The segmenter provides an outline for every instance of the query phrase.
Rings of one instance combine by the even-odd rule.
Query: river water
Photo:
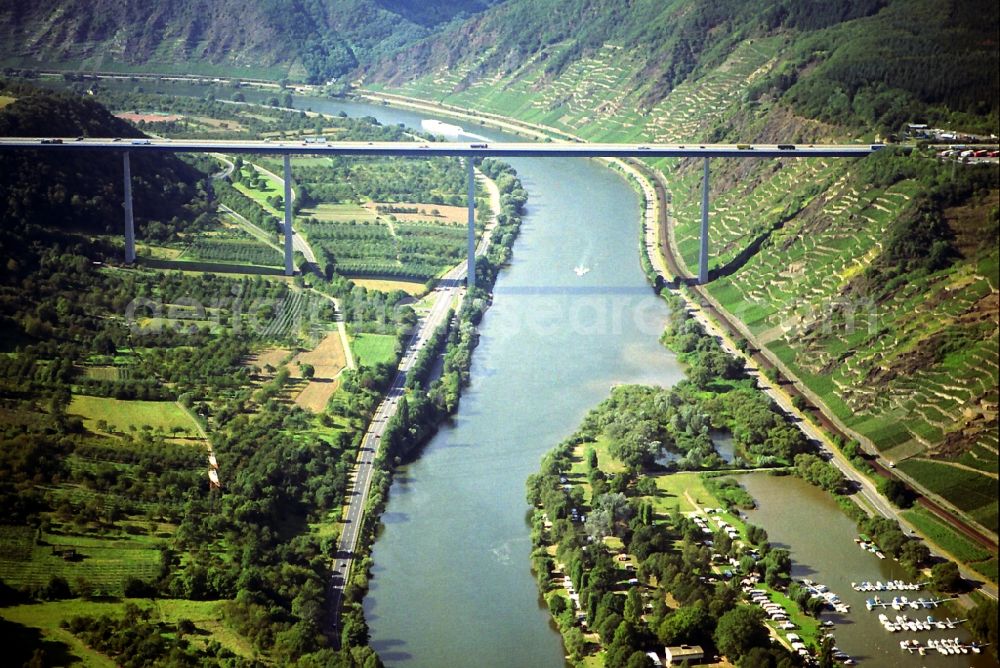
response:
[[[673,356],[656,342],[668,315],[664,304],[653,297],[639,268],[638,197],[622,180],[593,161],[560,159],[513,159],[531,199],[511,266],[499,276],[492,307],[481,324],[481,342],[474,355],[471,386],[465,390],[457,416],[430,441],[417,461],[397,471],[381,534],[374,547],[374,574],[365,607],[374,646],[388,665],[409,667],[492,666],[563,666],[562,644],[540,600],[529,567],[530,544],[523,484],[547,450],[572,433],[588,409],[601,402],[616,383],[673,384],[683,376]],[[824,583],[853,607],[849,615],[832,615],[838,647],[870,666],[996,666],[987,656],[910,656],[899,649],[900,638],[968,637],[964,630],[889,635],[863,606],[869,595],[852,591],[851,581],[906,579],[899,565],[864,552],[852,541],[857,531],[829,495],[796,478],[749,474],[739,478],[760,505],[747,518],[766,529],[773,544],[791,549],[794,579],[808,578]],[[418,130],[425,115],[383,106],[305,98],[295,104],[322,112],[374,117],[384,124],[403,124]],[[176,94],[204,97],[205,86],[144,84]],[[465,126],[490,141],[519,139],[495,130]],[[728,461],[732,456],[729,434],[712,434]],[[247,100],[267,99],[274,94],[246,91]],[[575,267],[590,269],[578,277]]]

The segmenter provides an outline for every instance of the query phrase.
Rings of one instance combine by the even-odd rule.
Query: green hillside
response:
[[[712,161],[712,215],[713,281],[709,292],[734,315],[858,436],[901,466],[897,469],[995,533],[997,524],[997,167],[937,161],[931,149],[908,154],[889,152],[856,163],[839,160]],[[795,14],[802,3],[762,3],[752,12],[741,4],[718,13],[688,2],[646,3],[629,13],[595,2],[560,3],[563,13],[543,3],[514,1],[474,19],[479,45],[448,38],[403,52],[371,69],[367,86],[540,124],[586,140],[684,142],[712,141],[801,142],[872,139],[898,132],[909,122],[923,121],[960,132],[996,131],[998,100],[996,37],[997,9],[992,3],[833,3],[814,16]],[[676,246],[690,268],[697,263],[701,165],[692,161],[662,160],[657,165],[671,194]],[[594,17],[577,32],[559,22],[581,14]],[[676,48],[676,41],[699,32],[706,37],[688,50]],[[981,487],[991,493],[971,499],[960,490]],[[958,484],[938,484],[943,471]],[[547,23],[546,8],[558,16]]]
[[[360,63],[388,53],[425,37],[441,25],[472,14],[494,4],[496,0],[474,0],[410,2],[403,0],[261,0],[249,3],[232,0],[181,0],[147,7],[145,3],[102,0],[61,0],[42,4],[17,1],[0,5],[0,63],[11,67],[196,74],[220,77],[284,78],[319,83],[348,74]]]

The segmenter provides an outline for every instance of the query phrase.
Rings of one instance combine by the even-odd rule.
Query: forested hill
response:
[[[360,64],[424,37],[443,24],[466,17],[493,4],[498,0],[175,0],[153,4],[136,0],[58,0],[42,3],[25,0],[11,0],[0,4],[0,62],[8,66],[112,71],[121,70],[290,79],[315,83],[346,75]]]
[[[5,237],[38,233],[44,228],[122,234],[123,167],[121,156],[106,154],[97,155],[80,152],[2,151],[0,155],[0,213]],[[0,136],[36,136],[140,137],[144,135],[93,100],[39,90],[22,85],[7,85],[0,81],[0,94],[15,100],[0,110]],[[193,219],[204,204],[198,183],[206,176],[176,157],[169,155],[132,156],[131,164],[136,221],[142,232],[157,237],[172,234],[172,230]]]
[[[900,122],[929,114],[939,117],[955,112],[996,122],[998,106],[997,38],[998,8],[992,0],[832,0],[828,2],[802,2],[798,0],[638,0],[627,4],[613,0],[512,0],[369,67],[368,80],[396,85],[436,72],[459,70],[463,76],[453,82],[457,91],[485,81],[501,89],[525,79],[540,96],[557,77],[608,49],[616,50],[615,65],[624,70],[616,83],[616,100],[647,112],[685,81],[702,75],[726,61],[738,48],[756,40],[779,41],[772,59],[764,65],[748,97],[752,102],[764,96],[785,97],[804,116],[854,127],[896,128]]]

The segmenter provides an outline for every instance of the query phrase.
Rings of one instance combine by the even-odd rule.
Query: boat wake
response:
[[[449,139],[458,139],[461,137],[473,139],[479,141],[490,141],[487,137],[466,131],[460,126],[433,119],[421,119],[421,127],[424,131],[437,136],[442,136]]]

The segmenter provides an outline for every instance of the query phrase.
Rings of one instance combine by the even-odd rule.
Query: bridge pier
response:
[[[284,156],[284,245],[285,275],[291,277],[294,273],[293,257],[292,198],[290,155],[286,153]]]
[[[709,240],[709,158],[705,157],[703,167],[703,180],[701,210],[700,247],[698,283],[705,284],[708,282],[709,274],[708,264]]]
[[[130,167],[130,154],[126,151],[123,155],[124,179],[124,203],[125,225],[125,262],[130,265],[134,264],[136,257],[132,193]]]
[[[474,160],[472,156],[467,157],[467,185],[468,227],[468,256],[467,279],[467,289],[470,290],[475,287],[476,278],[475,273],[475,193],[474,166]]]

